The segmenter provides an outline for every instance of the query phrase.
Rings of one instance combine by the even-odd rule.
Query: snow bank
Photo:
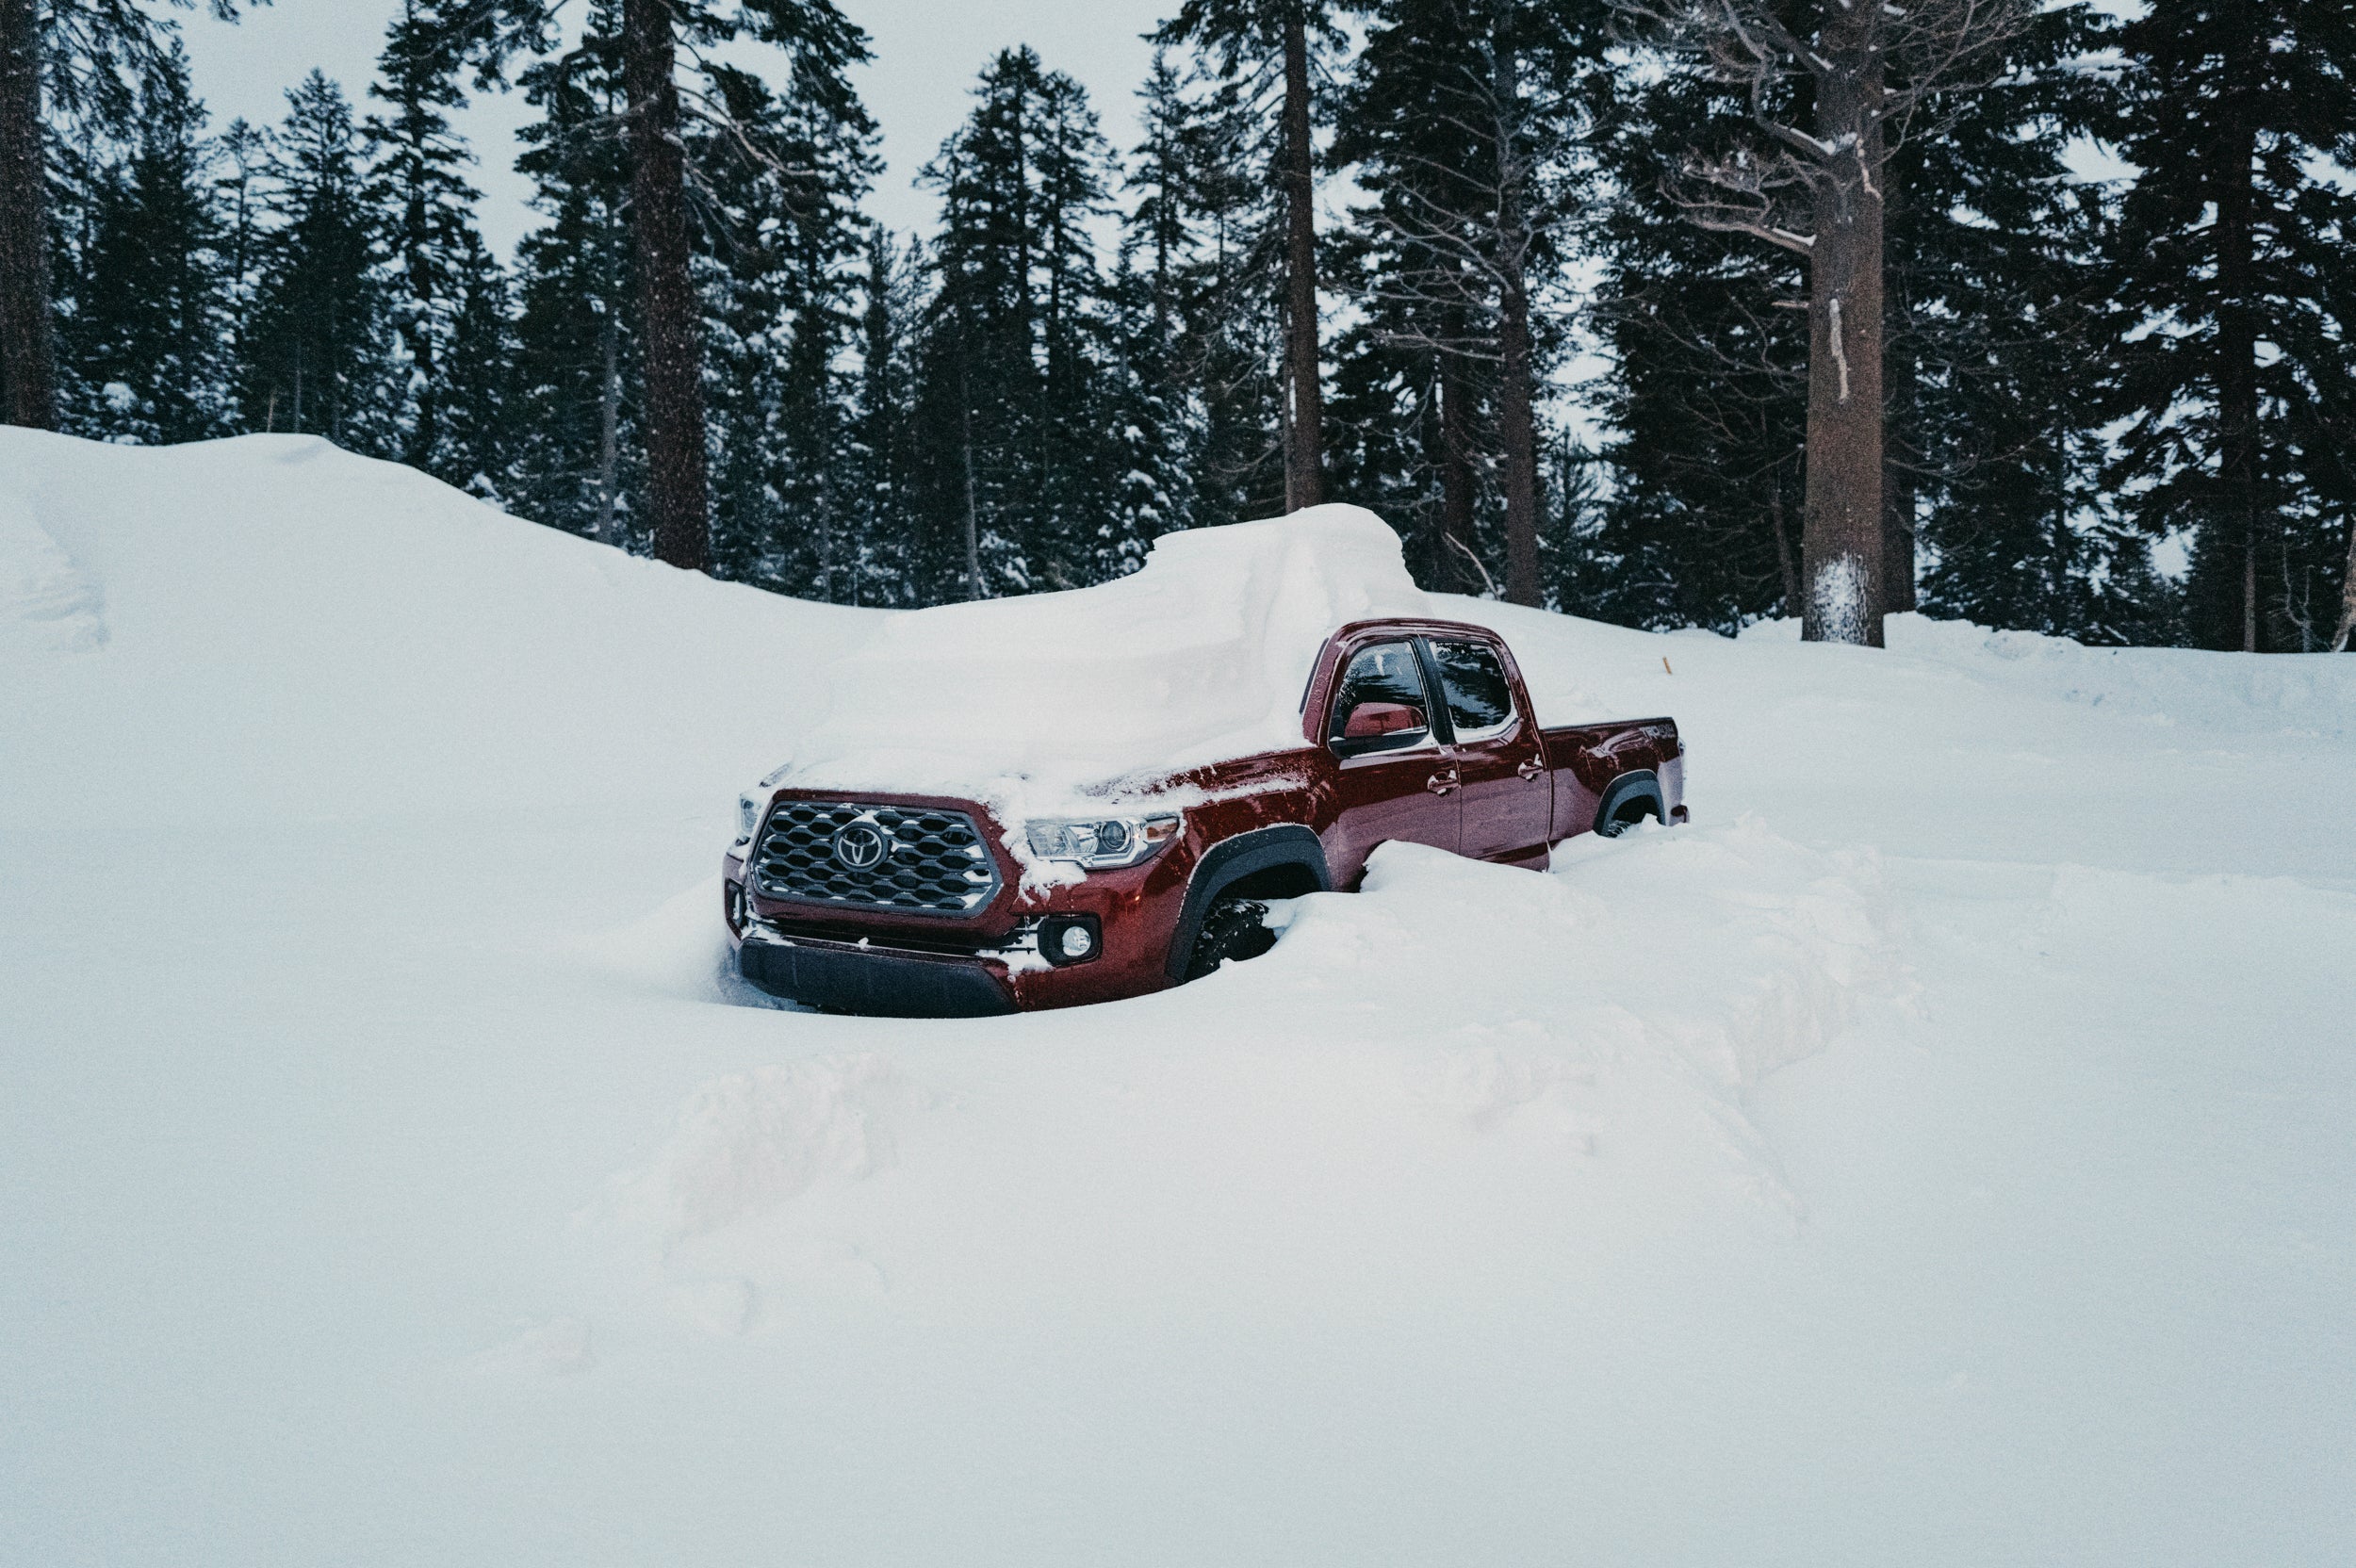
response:
[[[811,701],[791,681],[753,677],[816,665],[879,617],[787,601],[628,556],[501,513],[408,468],[353,457],[314,437],[261,436],[171,449],[136,449],[9,429],[0,433],[0,731],[18,743],[0,746],[0,822],[362,817],[465,804],[486,811],[537,802],[552,811],[665,794],[692,776],[722,812],[740,785],[767,767]],[[713,703],[678,701],[690,687],[710,693]]]
[[[286,437],[146,452],[0,430],[0,1559],[125,1565],[821,1563],[1644,1563],[2066,1561],[2095,1568],[2348,1561],[2347,1411],[2356,1407],[2356,1085],[2345,978],[2356,970],[2356,661],[2104,650],[1903,617],[1889,652],[1637,631],[1403,590],[1393,543],[1351,514],[1168,541],[1139,580],[1083,594],[897,616],[794,603],[648,565],[499,514],[406,471]],[[1575,843],[1543,877],[1391,845],[1357,894],[1304,898],[1273,953],[1178,990],[1095,1009],[974,1021],[866,1021],[730,1004],[712,884],[735,788],[777,760],[1078,783],[1150,745],[1170,760],[1288,737],[1307,653],[1336,620],[1423,608],[1502,629],[1549,721],[1673,713],[1691,745],[1693,826]]]
[[[1331,631],[1353,619],[1433,612],[1406,573],[1399,537],[1368,511],[1329,504],[1284,518],[1163,536],[1139,572],[1104,585],[1070,592],[951,605],[892,615],[829,672],[826,717],[795,739],[788,784],[945,793],[1006,804],[1018,815],[1071,804],[1079,789],[1114,790],[1125,776],[1303,745],[1299,704],[1316,655]]]

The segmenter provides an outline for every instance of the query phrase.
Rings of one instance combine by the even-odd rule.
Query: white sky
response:
[[[968,111],[970,89],[983,65],[999,48],[1028,41],[1051,68],[1069,72],[1087,86],[1114,147],[1124,151],[1137,137],[1135,90],[1146,74],[1152,49],[1139,37],[1175,8],[1178,0],[840,0],[844,11],[870,33],[875,58],[858,74],[858,87],[883,133],[882,152],[889,165],[867,203],[869,211],[897,231],[930,227],[934,199],[912,186],[914,175]],[[275,123],[285,113],[284,92],[315,66],[339,81],[362,110],[387,21],[400,0],[279,0],[233,25],[177,11],[189,46],[197,90],[211,110],[216,130],[239,115],[258,123]],[[460,120],[481,160],[473,181],[486,194],[481,218],[486,239],[506,253],[533,220],[524,203],[529,188],[512,170],[515,130],[528,118],[527,106],[513,92],[479,100]]]

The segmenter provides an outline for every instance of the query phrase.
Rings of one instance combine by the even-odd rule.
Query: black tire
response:
[[[1269,908],[1266,903],[1248,898],[1229,897],[1216,900],[1207,912],[1189,956],[1185,980],[1191,981],[1214,972],[1228,959],[1242,961],[1263,956],[1274,946],[1277,934],[1263,923]]]
[[[1641,823],[1650,812],[1648,803],[1641,799],[1635,799],[1622,805],[1612,817],[1598,827],[1598,835],[1605,838],[1616,838]]]

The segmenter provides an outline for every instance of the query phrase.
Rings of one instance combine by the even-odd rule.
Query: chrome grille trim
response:
[[[967,915],[987,906],[1001,889],[1000,870],[971,816],[957,810],[843,801],[789,800],[776,804],[758,836],[748,868],[756,891],[765,898],[949,916]],[[836,836],[856,823],[875,829],[885,841],[885,852],[876,865],[863,869],[847,864],[835,854]]]

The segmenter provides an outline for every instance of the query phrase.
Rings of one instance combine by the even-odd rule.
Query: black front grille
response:
[[[787,800],[775,807],[762,831],[751,868],[756,890],[765,897],[949,915],[967,914],[987,905],[1001,887],[998,870],[971,818],[957,811],[841,802]]]

